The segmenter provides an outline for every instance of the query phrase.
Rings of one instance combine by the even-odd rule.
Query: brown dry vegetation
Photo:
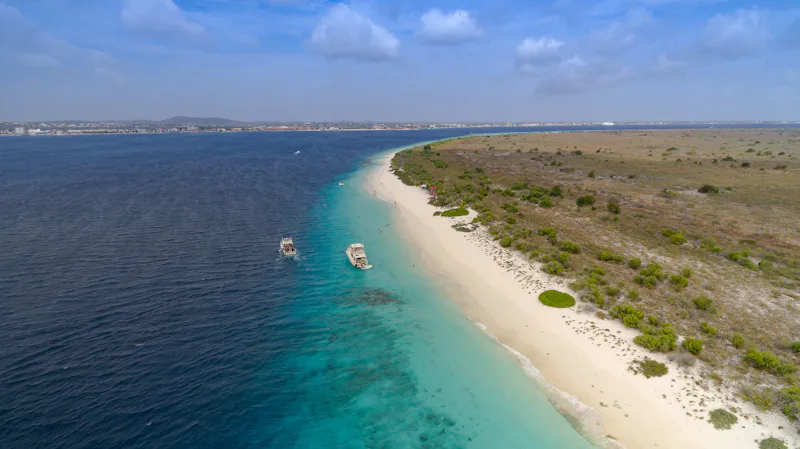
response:
[[[662,323],[670,323],[678,335],[702,339],[701,358],[709,376],[759,385],[743,394],[755,402],[766,400],[779,410],[789,402],[791,410],[782,409],[791,418],[798,406],[787,399],[786,389],[798,386],[791,367],[800,365],[800,356],[789,347],[800,334],[800,129],[772,130],[679,130],[553,133],[472,137],[440,142],[425,151],[421,148],[399,153],[392,164],[406,184],[435,184],[439,189],[438,206],[453,206],[465,203],[488,218],[484,223],[503,245],[527,253],[532,260],[547,262],[558,256],[562,241],[571,241],[581,246],[581,253],[571,254],[563,275],[573,279],[583,298],[615,317],[614,306],[629,304]],[[650,289],[633,281],[639,270],[630,268],[625,261],[634,258],[661,265],[666,278]],[[773,352],[784,366],[779,372],[758,369],[744,359],[748,348]],[[545,190],[554,207],[540,207],[538,199],[524,200],[536,186]],[[687,242],[676,244],[662,233],[668,228],[683,233]],[[706,311],[691,300],[704,294],[714,302]],[[669,277],[691,269],[685,289],[678,278],[672,284]],[[597,260],[603,250],[622,257],[622,262]],[[744,335],[745,343],[738,349],[729,342],[735,332]],[[594,206],[577,207],[576,199],[593,195]],[[553,240],[535,231],[553,227],[559,235]],[[718,187],[719,194],[697,192],[704,184]],[[585,274],[595,265],[607,272],[604,276]],[[716,336],[700,329],[702,321],[717,329]],[[554,186],[561,186],[563,197],[548,195]],[[619,215],[607,205],[612,200],[619,204]]]

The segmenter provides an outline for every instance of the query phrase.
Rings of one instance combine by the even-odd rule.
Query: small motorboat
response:
[[[350,245],[345,251],[350,262],[353,266],[362,270],[366,270],[372,268],[372,265],[369,264],[364,250],[364,245],[360,243],[355,243]]]
[[[279,250],[286,256],[294,256],[297,252],[295,247],[291,236],[286,236],[281,239]]]
[[[293,153],[296,155],[300,154],[300,150],[298,150]]]
[[[344,186],[344,183],[342,182],[338,182],[339,187],[340,186]]]

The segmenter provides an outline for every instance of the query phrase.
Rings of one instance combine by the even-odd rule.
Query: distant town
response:
[[[508,122],[496,123],[390,123],[368,122],[306,122],[288,123],[266,122],[241,122],[220,118],[173,117],[162,121],[56,121],[34,122],[0,122],[0,136],[39,136],[117,134],[161,134],[291,131],[404,130],[413,130],[455,128],[526,127],[574,126],[655,125],[678,124],[679,122],[541,122],[517,123]],[[779,124],[796,125],[800,122],[707,122],[711,124],[717,123],[766,124]]]

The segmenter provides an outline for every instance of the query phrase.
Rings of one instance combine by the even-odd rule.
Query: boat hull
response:
[[[345,252],[352,266],[359,269],[364,270],[372,269],[372,265],[367,262],[366,259],[360,260],[355,257],[351,249],[349,247]]]

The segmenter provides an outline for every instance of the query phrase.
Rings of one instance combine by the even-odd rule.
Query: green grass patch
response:
[[[636,360],[631,363],[630,370],[636,374],[641,374],[648,378],[665,376],[668,372],[668,367],[664,364],[648,358],[641,360]]]
[[[539,297],[540,301],[545,305],[556,308],[568,308],[574,306],[576,303],[575,299],[569,294],[553,290],[549,290],[540,294]]]
[[[469,211],[465,208],[453,208],[455,209],[450,209],[442,212],[440,216],[446,217],[450,217],[465,216],[469,214]]]
[[[712,423],[715,428],[719,430],[728,430],[739,421],[738,420],[737,416],[723,409],[716,409],[709,412],[710,417],[709,422]]]

